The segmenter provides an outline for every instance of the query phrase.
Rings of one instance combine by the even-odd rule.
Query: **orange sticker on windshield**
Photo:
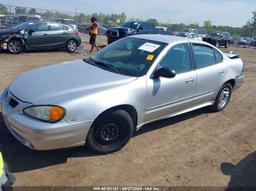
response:
[[[146,59],[149,61],[152,61],[154,59],[154,55],[149,54]]]

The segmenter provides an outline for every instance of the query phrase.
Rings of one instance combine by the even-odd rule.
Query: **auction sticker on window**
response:
[[[153,52],[160,47],[160,45],[151,43],[145,43],[137,49],[145,51],[150,52],[152,53]]]

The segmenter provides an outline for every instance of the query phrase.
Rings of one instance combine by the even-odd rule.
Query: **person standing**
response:
[[[91,21],[92,25],[89,28],[90,41],[89,43],[91,44],[91,48],[90,53],[92,53],[94,48],[95,47],[98,52],[99,49],[96,44],[96,39],[98,32],[98,28],[97,19],[93,17],[92,16]]]

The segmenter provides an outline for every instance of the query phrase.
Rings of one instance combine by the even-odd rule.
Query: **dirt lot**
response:
[[[124,149],[114,154],[102,156],[95,156],[84,147],[71,149],[46,152],[31,151],[15,140],[6,129],[0,117],[0,147],[8,164],[17,177],[16,186],[91,186],[100,185],[123,186],[155,185],[160,186],[215,186],[224,187],[241,185],[256,186],[256,84],[256,50],[236,48],[229,48],[240,54],[245,63],[245,76],[246,82],[243,87],[234,93],[231,102],[224,112],[218,113],[211,113],[206,109],[202,109],[183,115],[166,120],[159,121],[144,127],[135,135]],[[0,91],[13,80],[17,74],[38,67],[70,60],[83,58],[84,50],[76,54],[71,54],[60,51],[56,52],[33,52],[16,55],[10,55],[4,52],[0,53]],[[85,48],[89,50],[87,43]]]

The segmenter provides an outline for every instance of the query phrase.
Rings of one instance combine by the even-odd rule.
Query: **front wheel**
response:
[[[231,84],[227,83],[228,84],[224,84],[222,88],[220,90],[215,100],[215,102],[213,106],[212,105],[212,110],[217,112],[220,111],[224,110],[224,109],[228,104],[230,100],[232,92],[232,88]]]
[[[225,48],[229,48],[230,43],[228,41],[225,46]]]
[[[132,136],[134,131],[134,126],[132,118],[126,111],[122,110],[118,110],[108,113],[106,113],[99,117],[93,124],[88,133],[86,141],[91,150],[92,150],[98,153],[103,154],[111,153],[119,150],[124,146],[126,145],[129,140]]]
[[[67,42],[66,47],[66,49],[70,52],[72,53],[76,51],[77,47],[77,42],[75,40],[71,39]]]
[[[13,54],[19,54],[22,50],[22,45],[21,41],[20,41],[16,39],[13,39],[9,41],[7,47],[8,51]]]

